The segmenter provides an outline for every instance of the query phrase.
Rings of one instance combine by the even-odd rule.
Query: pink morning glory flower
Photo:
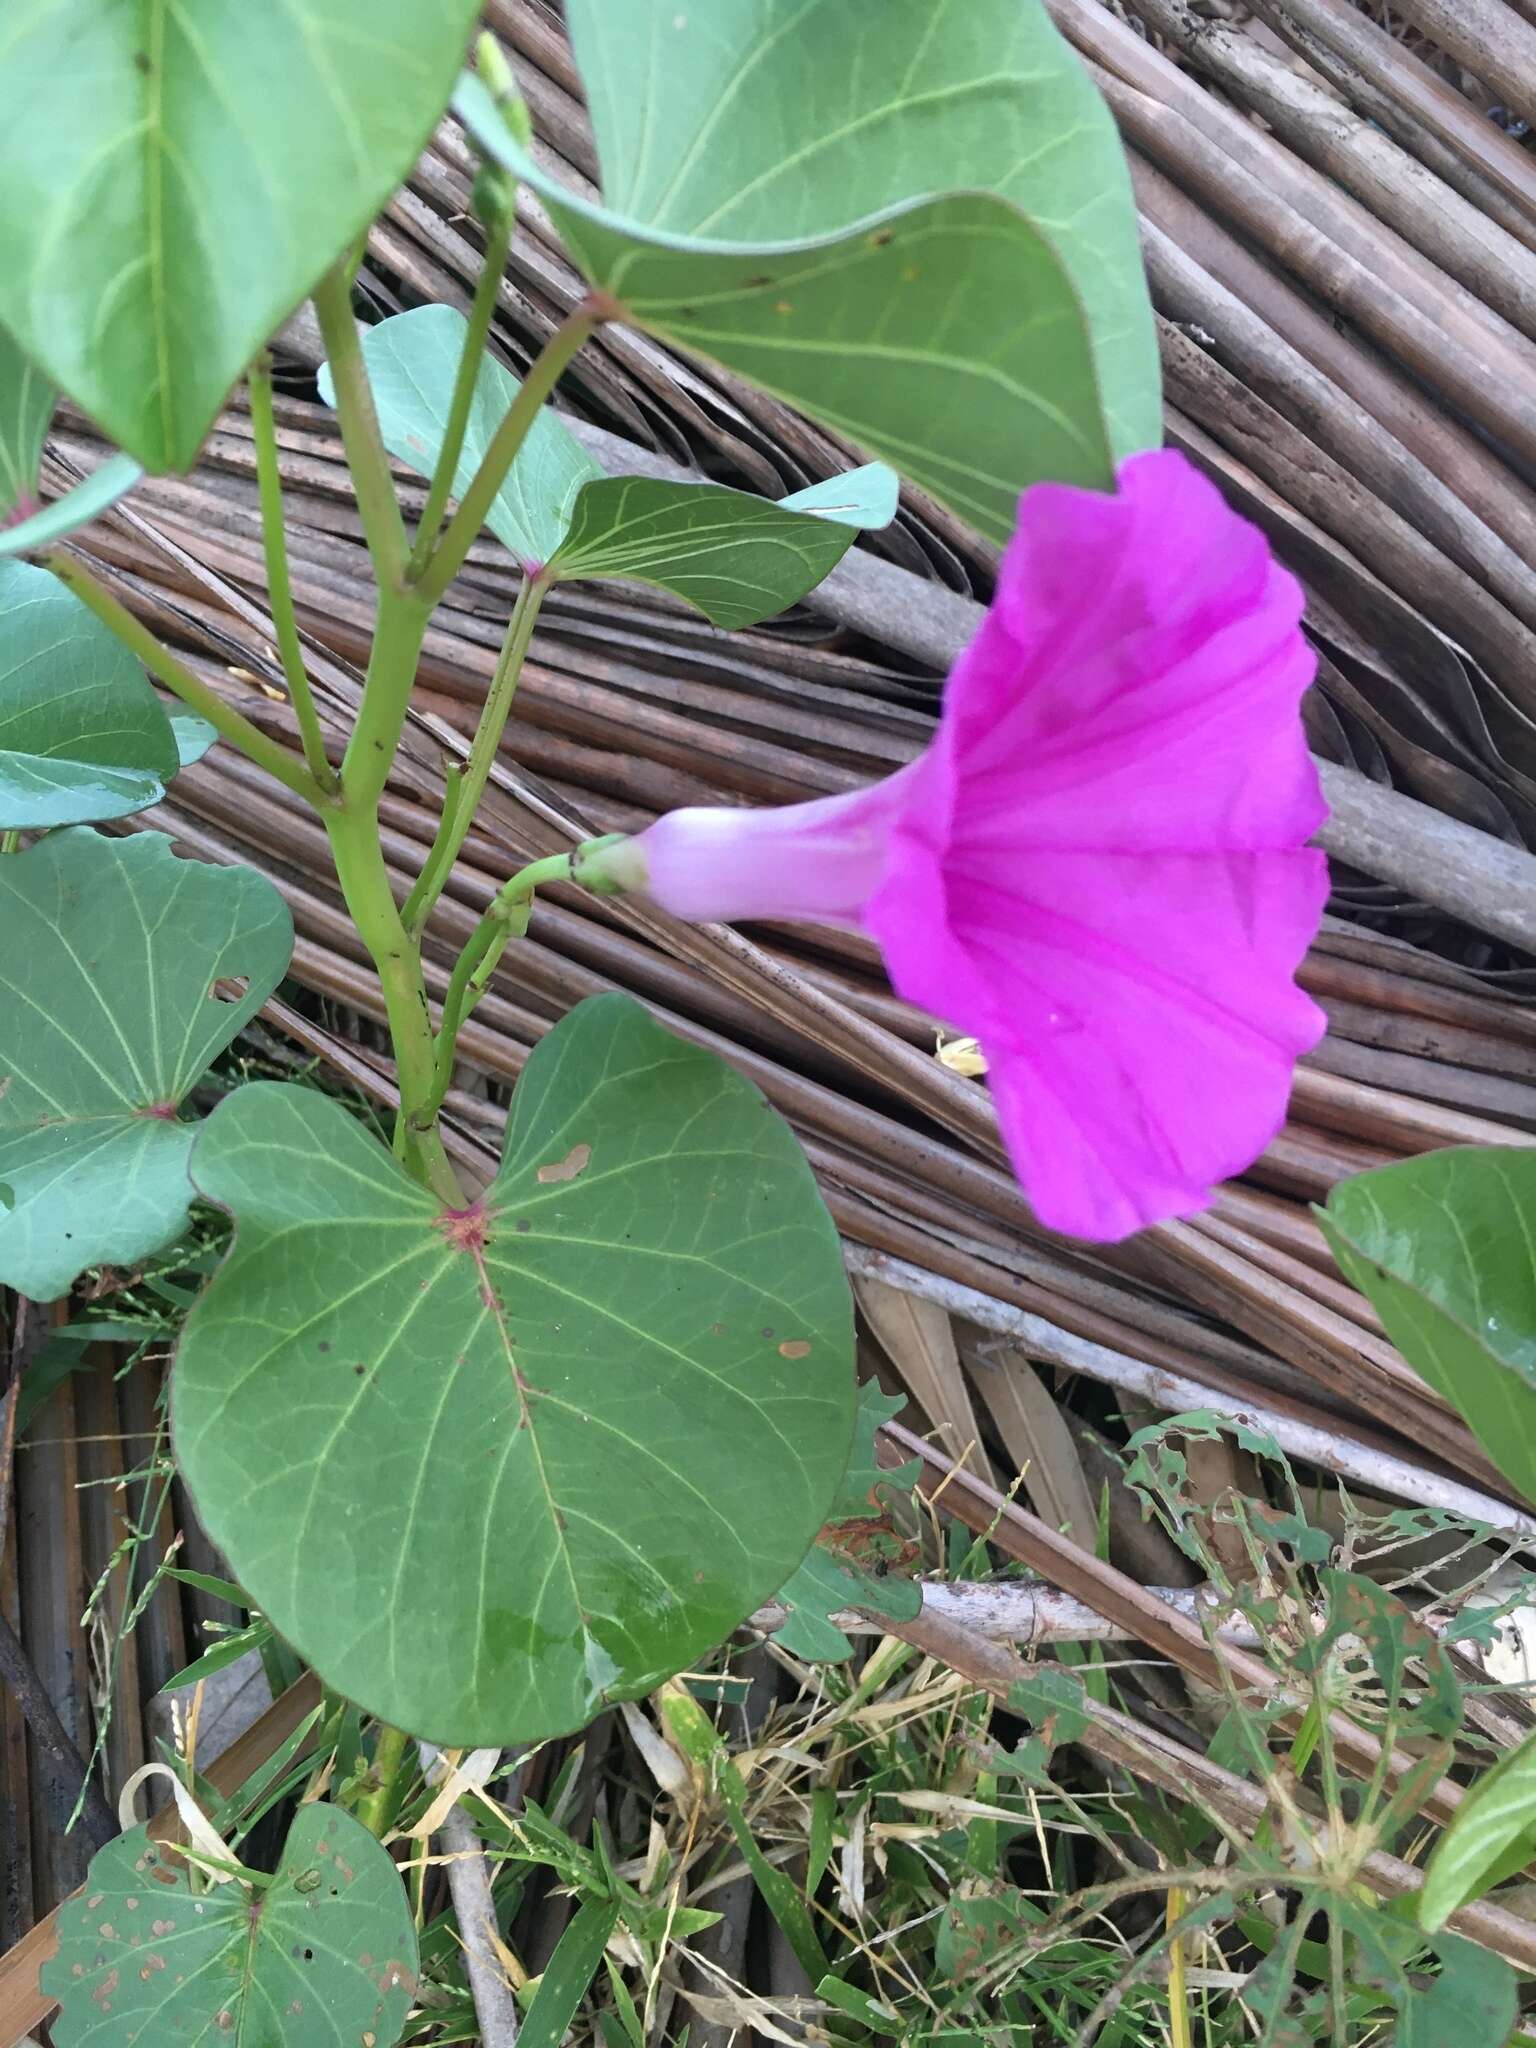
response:
[[[683,808],[625,844],[614,866],[680,918],[808,920],[859,928],[878,942],[897,992],[981,1041],[1004,1138],[1028,1200],[1044,1225],[1081,1238],[1108,1240],[1206,1205],[1214,1184],[1247,1168],[1283,1122],[1295,1059],[1321,1037],[1325,1019],[1292,978],[1319,922],[1328,887],[1324,855],[1306,846],[1326,813],[1297,712],[1315,664],[1299,628],[1302,593],[1263,539],[1178,452],[1164,449],[1127,460],[1114,496],[1048,483],[1025,493],[991,609],[950,675],[936,738],[910,766],[864,791],[774,810]]]

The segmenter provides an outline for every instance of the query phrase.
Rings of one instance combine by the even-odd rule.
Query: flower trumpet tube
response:
[[[1293,981],[1327,898],[1326,859],[1307,845],[1326,813],[1298,714],[1315,663],[1300,630],[1301,592],[1254,528],[1179,453],[1164,449],[1127,460],[1114,496],[1049,484],[1026,492],[990,610],[950,676],[934,741],[909,767],[862,791],[778,809],[685,808],[594,857],[597,886],[642,887],[665,910],[688,920],[793,919],[859,928],[879,943],[895,990],[980,1041],[1005,1140],[1026,1195],[1043,1224],[1070,1235],[1105,1241],[1206,1205],[1214,1184],[1247,1168],[1282,1124],[1295,1060],[1322,1036],[1324,1017]]]

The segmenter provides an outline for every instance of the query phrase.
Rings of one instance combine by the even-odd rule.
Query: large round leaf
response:
[[[0,318],[25,352],[130,454],[151,470],[187,467],[225,395],[258,348],[404,177],[447,97],[476,9],[475,0],[302,0],[302,4],[175,4],[167,0],[28,0],[0,11],[0,73],[5,79],[6,118],[0,129]]]
[[[606,1700],[642,1693],[698,1655],[782,1583],[809,1546],[836,1491],[853,1431],[852,1316],[835,1233],[793,1136],[753,1087],[714,1058],[671,1037],[629,998],[607,995],[582,1004],[535,1049],[516,1093],[503,1167],[482,1205],[448,1215],[339,1104],[308,1090],[262,1083],[231,1096],[203,1127],[192,1165],[198,1188],[235,1215],[235,1246],[189,1318],[175,1365],[172,1417],[179,1462],[210,1530],[252,1599],[332,1686],[410,1731],[460,1745],[512,1744],[583,1725]]]
[[[181,762],[176,734],[137,660],[79,599],[48,572],[23,563],[0,561],[0,827],[37,829],[121,817],[158,802]]]
[[[455,105],[480,142],[539,191],[584,270],[639,324],[716,359],[880,453],[1000,539],[1011,529],[1018,490],[1042,477],[1108,486],[1113,457],[1156,442],[1161,430],[1157,352],[1124,159],[1109,114],[1039,0],[882,0],[877,28],[848,0],[734,0],[731,6],[677,8],[673,0],[571,0],[566,11],[590,106],[603,174],[603,205],[590,205],[550,178],[519,145],[478,80],[463,81]]]
[[[1495,1464],[1526,1501],[1536,1502],[1536,1151],[1511,1148],[1447,1148],[1345,1180],[1315,1212],[1343,1272],[1375,1305],[1389,1336],[1427,1383],[1461,1414]]]
[[[0,858],[0,1282],[41,1300],[55,1297],[91,1264],[132,1262],[165,1244],[185,1225],[192,1193],[186,1165],[195,1127],[178,1119],[179,1106],[196,1081],[272,992],[292,953],[292,923],[285,904],[269,883],[252,871],[176,859],[166,837],[148,832],[116,840],[78,827],[49,835],[23,852]],[[215,983],[247,977],[245,992],[230,1002],[214,997]]]
[[[42,1988],[63,2007],[51,2031],[56,2048],[169,2048],[176,2043],[229,2043],[231,2048],[393,2048],[404,2027],[416,1986],[419,1952],[408,1900],[391,1857],[355,1818],[333,1805],[300,1806],[270,1885],[224,1884],[193,1894],[186,1863],[137,1828],[113,1841],[92,1860],[85,1885],[59,1911],[59,1951],[42,1969]]]

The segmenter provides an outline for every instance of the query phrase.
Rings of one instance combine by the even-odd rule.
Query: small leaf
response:
[[[0,825],[34,830],[121,817],[158,802],[179,764],[177,736],[137,660],[77,597],[46,571],[20,562],[0,561]]]
[[[819,517],[837,521],[865,530],[884,528],[896,515],[899,503],[899,478],[894,470],[878,461],[814,483],[779,501],[780,509],[815,513]]]
[[[255,872],[176,859],[166,836],[149,832],[113,839],[72,827],[0,862],[0,1197],[0,1281],[43,1301],[63,1293],[82,1269],[99,1263],[132,1264],[184,1229],[193,1192],[186,1169],[195,1126],[179,1121],[179,1106],[211,1062],[264,1003],[287,966],[292,946],[292,919],[276,890]],[[243,976],[249,985],[236,1001],[210,999],[215,983]]]
[[[7,118],[0,130],[0,317],[23,350],[126,451],[151,471],[188,468],[225,395],[278,324],[366,225],[409,169],[443,107],[477,10],[474,0],[312,0],[276,7],[109,6],[95,0],[44,0],[8,14],[4,54]]]
[[[674,1039],[627,997],[583,1002],[537,1045],[517,1089],[502,1170],[481,1203],[457,1215],[415,1184],[339,1103],[298,1087],[259,1083],[231,1095],[202,1128],[192,1168],[199,1190],[235,1214],[235,1247],[189,1316],[175,1368],[173,1418],[180,1463],[209,1529],[250,1598],[332,1687],[410,1731],[453,1745],[511,1744],[582,1726],[604,1701],[640,1694],[697,1657],[778,1586],[820,1526],[843,1466],[852,1423],[852,1320],[836,1235],[796,1141],[752,1086],[717,1060]]]
[[[162,1683],[161,1691],[177,1691],[208,1678],[238,1661],[251,1651],[259,1651],[273,1640],[273,1630],[263,1619],[219,1637],[203,1655]]]
[[[1430,1858],[1419,1900],[1419,1924],[1433,1934],[1463,1905],[1482,1894],[1494,1882],[1501,1859],[1536,1834],[1536,1737],[1535,1733],[1474,1780]]]
[[[216,741],[218,736],[216,728],[208,721],[195,714],[184,712],[172,712],[169,720],[176,742],[180,768],[192,766],[205,755]]]
[[[1397,2048],[1507,2048],[1517,2015],[1518,1979],[1508,1961],[1471,1941],[1446,1934],[1433,1944],[1441,1966],[1439,1975],[1427,1989],[1415,1988],[1402,2005]]]
[[[0,327],[0,528],[19,521],[35,509],[42,452],[57,396],[54,389],[4,329]]]
[[[314,1803],[298,1808],[275,1877],[254,1894],[239,1880],[193,1893],[186,1863],[139,1827],[113,1841],[92,1859],[84,1886],[59,1909],[59,1952],[41,1967],[42,1987],[62,2008],[51,2035],[58,2048],[151,2048],[170,2041],[282,2043],[282,2048],[335,2048],[343,2041],[393,2048],[403,2030],[417,1986],[417,1940],[404,1887],[389,1855],[357,1820],[336,1806]]]
[[[1038,0],[884,0],[878,38],[846,0],[806,0],[788,33],[778,0],[734,0],[730,9],[678,10],[671,0],[631,0],[621,9],[572,0],[566,15],[592,118],[604,189],[600,205],[577,198],[521,148],[480,80],[462,79],[454,104],[479,144],[539,194],[586,275],[623,305],[625,319],[722,363],[890,460],[997,540],[1011,532],[1019,489],[1043,477],[1107,487],[1114,458],[1160,438],[1156,350],[1125,163],[1109,114]]]
[[[1445,1149],[1353,1177],[1333,1190],[1326,1208],[1315,1212],[1342,1270],[1375,1305],[1392,1340],[1426,1381],[1463,1416],[1494,1463],[1525,1499],[1536,1503],[1536,1152],[1491,1147]]]
[[[488,514],[487,526],[529,570],[547,565],[561,581],[622,576],[654,584],[692,603],[717,625],[737,630],[795,604],[837,564],[859,527],[886,523],[895,506],[896,480],[882,465],[871,465],[779,504],[715,484],[607,477],[547,406],[537,417]],[[441,448],[467,322],[453,309],[431,305],[396,316],[371,329],[362,342],[386,443],[399,460],[430,476]],[[517,379],[487,353],[479,367],[454,486],[456,495],[466,489],[519,388]],[[329,372],[321,370],[321,396],[334,397]]]
[[[0,528],[0,559],[36,552],[92,521],[140,482],[144,470],[128,456],[119,454],[108,458],[78,484],[40,510],[16,524]]]
[[[385,444],[396,458],[427,477],[432,473],[442,444],[467,321],[455,309],[435,304],[397,315],[369,329],[361,340]],[[564,539],[578,490],[605,474],[547,405],[537,416],[486,519],[491,532],[528,568],[544,564]],[[466,489],[519,389],[519,381],[487,352],[479,368],[453,488],[456,497]],[[324,402],[335,403],[328,364],[320,370],[319,387]]]
[[[576,496],[569,533],[550,561],[561,581],[616,577],[650,582],[688,601],[716,625],[733,631],[759,622],[793,605],[828,574],[851,546],[855,526],[817,513],[798,511],[723,486],[622,477],[587,483]]]
[[[516,2036],[521,2048],[558,2048],[566,2040],[577,2010],[601,1964],[606,1945],[617,1924],[620,1910],[616,1902],[597,1898],[585,1900],[560,1937]]]

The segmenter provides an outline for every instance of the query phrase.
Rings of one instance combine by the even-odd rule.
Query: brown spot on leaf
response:
[[[151,1951],[146,1957],[145,1963],[141,1967],[139,1973],[141,1981],[148,1982],[153,1974],[166,1968],[166,1960],[163,1955]]]
[[[104,2012],[109,2009],[106,2002],[119,1985],[120,1977],[118,1970],[114,1968],[96,1985],[92,1992],[92,1999]]]
[[[579,1143],[573,1147],[564,1160],[542,1166],[537,1171],[536,1178],[540,1184],[555,1184],[573,1181],[584,1171],[591,1158],[592,1149],[589,1143]]]
[[[787,1359],[800,1359],[809,1355],[813,1346],[806,1340],[788,1340],[778,1345],[779,1354]]]
[[[152,1924],[151,1933],[156,1937],[161,1937],[174,1932],[177,1923],[173,1920],[166,1918],[164,1919],[156,1919]]]

